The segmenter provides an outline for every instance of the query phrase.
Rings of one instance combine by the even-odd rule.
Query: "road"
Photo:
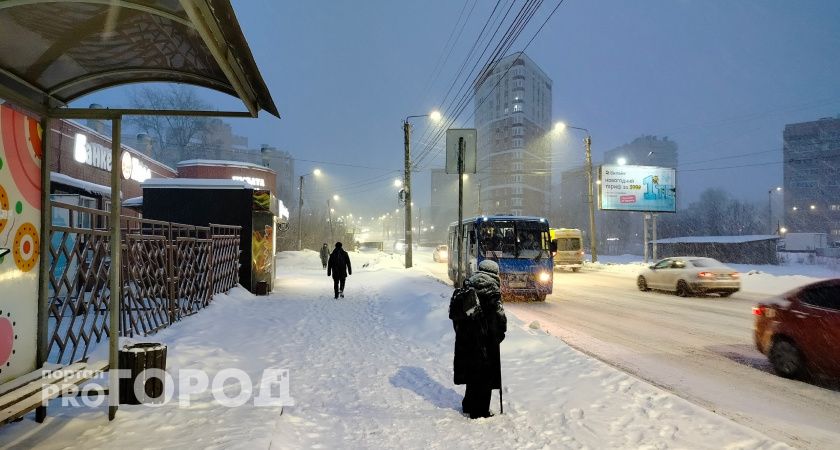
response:
[[[635,274],[583,270],[579,273],[555,272],[554,293],[543,303],[506,303],[506,310],[527,323],[538,321],[542,329],[560,338],[577,349],[735,421],[795,447],[814,449],[838,448],[840,444],[840,392],[836,386],[822,386],[782,378],[775,375],[763,355],[755,350],[752,338],[752,307],[761,296],[740,292],[726,299],[714,296],[685,298],[662,292],[641,292],[635,289]],[[445,265],[421,264],[445,279]]]

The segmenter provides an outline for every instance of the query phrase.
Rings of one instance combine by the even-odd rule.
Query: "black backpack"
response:
[[[475,318],[481,314],[481,309],[479,300],[475,291],[472,287],[466,286],[467,287],[456,288],[451,296],[449,308],[449,318],[454,322]]]

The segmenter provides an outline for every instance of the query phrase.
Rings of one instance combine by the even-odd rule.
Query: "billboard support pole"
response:
[[[652,256],[654,261],[658,260],[657,238],[657,227],[656,214],[651,212],[652,228],[652,238],[653,242],[652,245]]]
[[[649,251],[648,247],[649,243],[649,223],[648,221],[649,217],[649,213],[645,212],[643,214],[643,242],[644,262],[647,264],[649,261]]]

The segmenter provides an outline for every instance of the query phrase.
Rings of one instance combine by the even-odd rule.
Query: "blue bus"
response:
[[[461,265],[461,271],[465,280],[473,274],[482,260],[489,259],[496,261],[500,268],[501,286],[503,297],[519,296],[544,301],[547,295],[552,293],[553,285],[553,263],[549,225],[546,219],[539,217],[500,215],[479,216],[463,220],[462,225],[463,246],[464,252]],[[448,274],[453,283],[458,283],[458,260],[457,223],[449,225],[448,242],[449,251]]]

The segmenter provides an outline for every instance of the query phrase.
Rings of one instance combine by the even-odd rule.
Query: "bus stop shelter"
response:
[[[112,162],[119,162],[122,117],[130,115],[177,115],[230,117],[256,117],[261,110],[280,117],[228,0],[0,0],[0,93],[2,121],[0,164],[0,232],[13,234],[15,247],[6,252],[15,258],[0,258],[0,309],[16,316],[13,347],[0,348],[0,357],[8,350],[13,359],[0,374],[2,380],[39,368],[47,361],[48,305],[51,213],[50,202],[50,119],[91,119],[112,121]],[[111,87],[140,82],[171,82],[199,86],[228,94],[242,100],[243,111],[204,111],[72,108],[68,104],[85,95]],[[119,301],[109,302],[110,371],[118,368]],[[110,292],[120,292],[120,245],[112,245],[110,259]],[[113,202],[110,212],[110,242],[120,242],[120,202]],[[111,198],[120,198],[120,171],[115,166],[111,172]],[[109,394],[109,419],[115,416],[118,398]],[[118,393],[117,377],[111,377],[109,392]]]

